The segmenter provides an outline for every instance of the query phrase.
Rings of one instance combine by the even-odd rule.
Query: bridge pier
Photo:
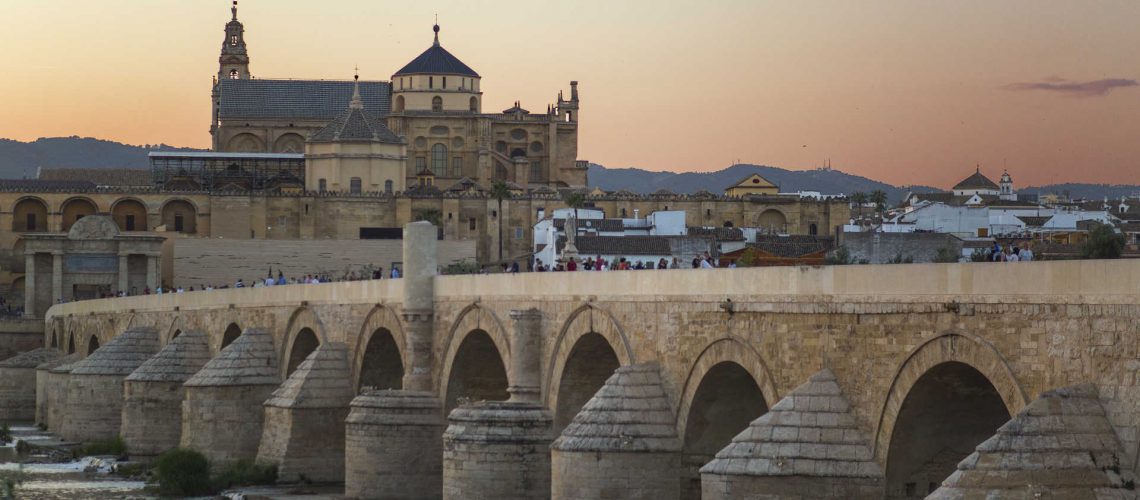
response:
[[[756,419],[701,469],[702,500],[726,500],[771,495],[778,498],[839,498],[871,500],[884,498],[883,473],[873,459],[869,441],[860,429],[831,371],[825,368],[780,400],[769,412]]]
[[[122,436],[132,455],[150,456],[157,455],[179,446],[182,432],[182,407],[185,391],[182,385],[211,359],[206,335],[201,331],[187,331],[171,340],[159,353],[149,359],[123,381]]]
[[[440,400],[431,392],[399,390],[382,390],[370,392],[354,398],[346,424],[345,459],[345,494],[347,498],[363,498],[424,500],[439,499],[442,491],[442,435],[444,427]]]
[[[680,492],[679,487],[681,442],[676,431],[674,414],[663,385],[657,362],[618,368],[601,389],[583,407],[552,446],[552,500],[568,500],[584,498],[611,498],[657,500],[678,500]]]
[[[182,408],[182,425],[181,446],[201,452],[216,467],[242,459],[256,459],[263,428],[264,411],[263,404],[280,384],[277,359],[272,340],[267,332],[259,328],[247,328],[241,335],[184,384],[185,396]]]
[[[509,400],[505,402],[486,401],[457,408],[449,416],[449,426],[443,436],[443,499],[547,499],[551,493],[550,480],[551,474],[550,445],[553,440],[553,417],[540,403],[541,312],[536,309],[510,311],[514,326],[510,340]]]
[[[297,368],[264,404],[264,427],[258,452],[258,462],[278,464],[278,482],[287,483],[305,480],[317,482],[342,482],[345,477],[345,419],[348,414],[353,391],[349,375],[347,347],[343,343],[327,342],[318,346]]]
[[[159,351],[158,331],[154,328],[140,327],[127,330],[73,365],[68,382],[67,411],[59,433],[66,439],[81,442],[114,438],[120,435],[122,419],[123,397],[123,379]]]
[[[39,348],[19,354],[0,362],[0,422],[31,422],[36,419],[37,393],[37,366],[44,363],[57,359],[62,356],[62,352],[52,348]]]
[[[82,355],[73,353],[42,364],[37,367],[37,423],[41,423],[54,432],[58,432],[66,406],[68,381],[72,364],[80,360]]]

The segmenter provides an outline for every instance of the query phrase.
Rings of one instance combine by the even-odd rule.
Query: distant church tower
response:
[[[225,28],[226,35],[223,43],[219,60],[219,68],[218,79],[250,79],[249,64],[249,58],[244,37],[244,28],[242,24],[237,18],[237,0],[234,0],[231,10],[232,18]]]
[[[1008,172],[1004,170],[999,182],[999,195],[1001,200],[1016,201],[1018,196],[1014,192],[1012,179]]]
[[[234,0],[231,10],[232,17],[225,27],[226,36],[223,42],[219,59],[219,71],[213,82],[212,95],[212,108],[210,132],[213,139],[212,149],[220,150],[219,138],[216,133],[220,122],[219,112],[220,104],[220,81],[224,79],[250,79],[249,64],[249,58],[244,37],[244,26],[237,18],[237,0]]]

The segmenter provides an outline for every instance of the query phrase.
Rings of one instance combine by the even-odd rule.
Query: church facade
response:
[[[383,191],[388,184],[396,191],[429,175],[436,185],[447,187],[467,178],[486,187],[499,180],[522,187],[585,187],[587,162],[577,160],[579,98],[576,80],[571,82],[569,99],[560,92],[556,100],[542,112],[533,113],[518,104],[501,112],[484,112],[481,76],[440,44],[438,25],[434,26],[434,41],[426,50],[393,74],[390,81],[344,81],[254,78],[243,23],[238,20],[236,3],[227,24],[212,93],[212,149],[217,152],[266,153],[306,153],[306,143],[344,113],[353,95],[359,96],[360,116],[383,122],[387,132],[402,139],[407,149],[397,154],[360,151],[360,146],[344,152],[340,159],[388,159],[400,155],[404,167],[400,177],[362,181],[362,191]],[[319,161],[328,190],[349,191],[351,175],[331,172],[340,161]],[[331,148],[318,148],[321,160],[336,159]],[[306,187],[316,191],[321,177],[306,178]],[[324,137],[320,142],[327,144],[337,137]]]

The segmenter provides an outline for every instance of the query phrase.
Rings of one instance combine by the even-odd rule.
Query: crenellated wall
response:
[[[1136,469],[1140,420],[1140,261],[1071,261],[1065,262],[938,264],[444,276],[435,278],[431,369],[433,389],[447,411],[464,402],[505,398],[511,357],[512,310],[535,308],[541,313],[541,402],[561,426],[570,421],[616,367],[657,362],[683,448],[681,498],[693,498],[700,487],[696,469],[752,421],[822,369],[829,368],[874,459],[885,472],[888,498],[920,497],[937,484],[916,478],[943,476],[977,444],[962,437],[992,430],[1047,390],[1087,382],[1094,384],[1121,447],[1121,468]],[[408,365],[403,279],[200,292],[86,301],[57,305],[47,312],[44,345],[88,346],[93,335],[102,346],[129,327],[155,326],[163,345],[181,330],[204,330],[213,356],[219,353],[227,327],[262,328],[271,335],[282,381],[316,343],[338,342],[347,346],[353,387],[361,387],[360,374],[395,385]],[[978,409],[949,424],[929,424],[955,408]]]

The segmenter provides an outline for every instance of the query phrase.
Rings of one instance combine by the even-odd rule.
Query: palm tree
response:
[[[886,193],[880,189],[876,189],[870,193],[869,198],[868,196],[869,201],[875,204],[876,210],[880,216],[880,224],[882,224],[884,215],[883,213],[886,207],[887,197]]]
[[[490,196],[498,201],[498,260],[502,262],[503,256],[503,233],[502,226],[505,218],[502,209],[503,200],[508,200],[512,197],[512,193],[506,183],[500,180],[495,182],[492,186],[490,192]]]
[[[585,194],[575,191],[569,193],[565,196],[564,201],[569,207],[574,209],[574,216],[576,222],[578,219],[578,208],[584,205],[585,199]]]
[[[862,207],[867,201],[867,194],[861,191],[857,191],[852,193],[850,197],[851,202],[853,203],[858,210],[858,215],[861,216],[861,211]]]

